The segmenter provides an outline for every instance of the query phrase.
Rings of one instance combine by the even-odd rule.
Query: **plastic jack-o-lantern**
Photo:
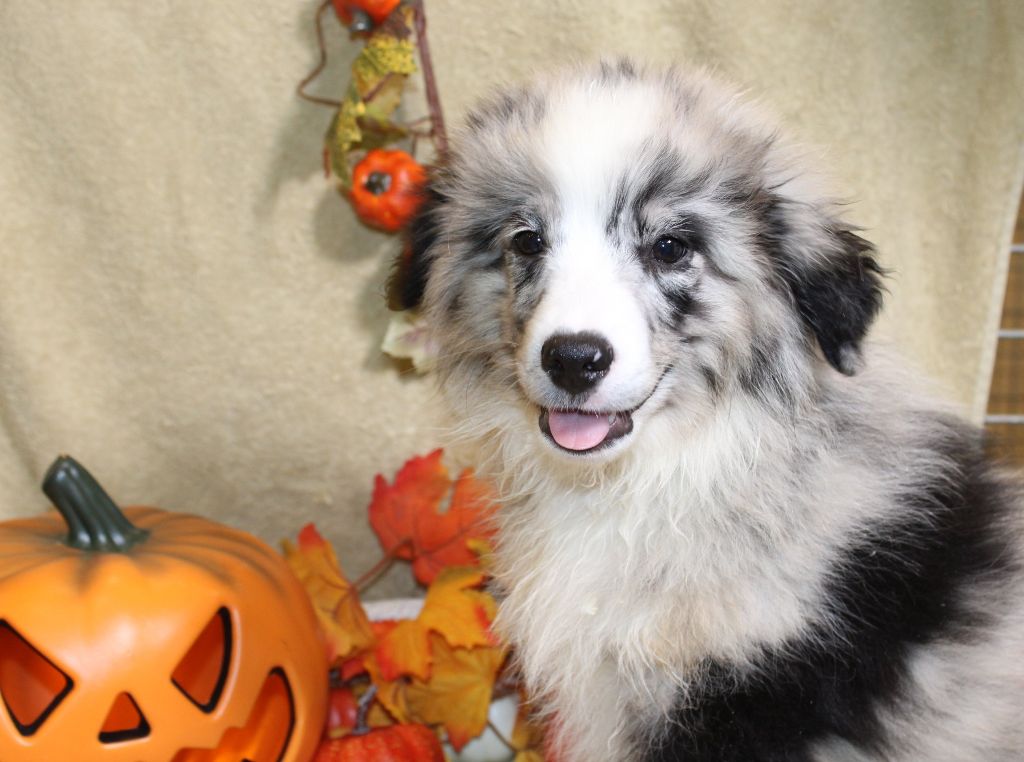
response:
[[[60,512],[0,525],[0,761],[19,762],[306,762],[314,753],[323,728],[327,697],[325,653],[308,599],[282,559],[266,545],[247,534],[201,518],[148,508],[129,508],[122,513],[86,471],[69,458],[59,458],[47,474],[43,488]]]

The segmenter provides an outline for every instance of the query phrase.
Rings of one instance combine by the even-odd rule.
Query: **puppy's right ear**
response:
[[[419,307],[423,299],[431,266],[437,254],[436,244],[441,234],[443,208],[448,200],[436,187],[435,182],[429,181],[423,190],[424,198],[415,215],[405,229],[405,245],[395,264],[387,285],[388,307],[395,312]]]

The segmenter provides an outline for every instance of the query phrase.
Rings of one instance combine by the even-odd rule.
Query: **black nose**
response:
[[[541,350],[541,366],[555,385],[572,394],[580,394],[593,388],[607,373],[613,361],[613,349],[606,340],[597,334],[584,332],[580,333],[555,335],[546,341]]]

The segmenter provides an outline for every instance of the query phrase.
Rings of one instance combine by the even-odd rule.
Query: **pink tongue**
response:
[[[609,432],[611,426],[608,414],[595,414],[549,411],[548,420],[549,429],[553,438],[558,444],[566,449],[579,451],[594,448],[605,439]]]

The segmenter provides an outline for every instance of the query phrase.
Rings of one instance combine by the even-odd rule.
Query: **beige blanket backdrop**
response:
[[[350,572],[365,570],[379,551],[364,519],[374,472],[391,473],[408,457],[440,442],[429,382],[401,375],[377,350],[388,319],[380,293],[396,240],[362,228],[321,175],[320,145],[330,112],[296,99],[292,88],[316,60],[312,21],[317,0],[95,0],[52,5],[4,0],[0,13],[0,517],[30,514],[45,507],[36,483],[55,453],[68,451],[90,466],[118,499],[201,513],[249,529],[272,542],[314,519],[336,544]],[[489,87],[571,59],[626,52],[644,60],[707,63],[762,97],[802,139],[817,146],[894,277],[882,329],[976,418],[983,409],[1005,274],[1009,221],[1021,185],[1024,124],[1024,3],[957,0],[464,0],[428,0],[431,39],[445,108],[453,123]],[[355,48],[332,18],[327,25],[333,64],[318,89],[337,95]],[[384,589],[402,589],[400,573]]]

